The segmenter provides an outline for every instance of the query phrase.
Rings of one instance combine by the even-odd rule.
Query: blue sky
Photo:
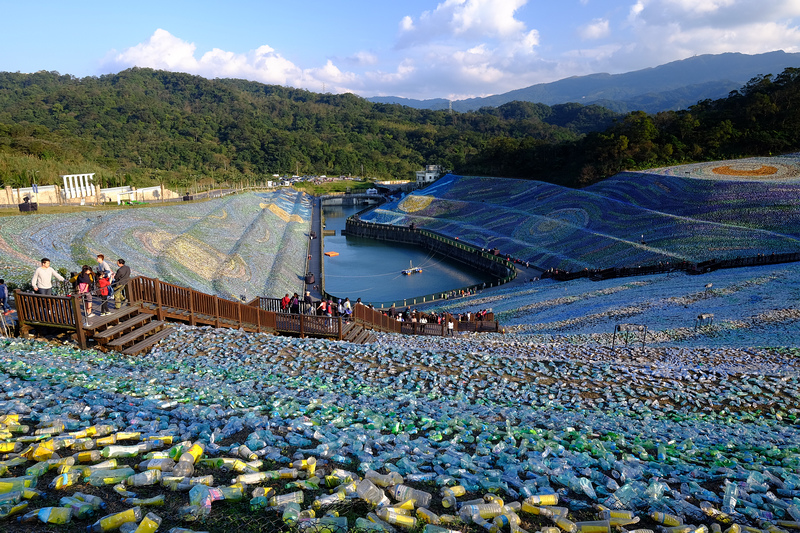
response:
[[[93,0],[70,2],[0,0],[4,23],[0,38],[0,71],[27,72],[46,70],[83,77],[113,73],[136,66],[192,73],[208,78],[231,77],[302,88],[317,92],[351,92],[364,96],[391,95],[412,98],[462,98],[491,95],[571,76],[601,72],[618,73],[650,67],[699,54],[731,52],[754,54],[777,50],[800,52],[800,0],[405,0],[401,2],[375,0],[307,0],[299,2],[264,0],[98,2]]]

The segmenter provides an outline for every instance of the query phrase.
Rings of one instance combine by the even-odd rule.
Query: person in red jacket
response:
[[[103,316],[111,314],[109,310],[109,286],[111,285],[111,281],[107,272],[103,271],[101,276],[98,281],[98,285],[101,302],[101,316]]]

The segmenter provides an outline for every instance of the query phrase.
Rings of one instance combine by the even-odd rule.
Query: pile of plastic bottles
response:
[[[298,531],[397,530],[522,531],[608,533],[660,527],[669,533],[726,529],[733,533],[800,529],[800,441],[797,424],[798,376],[791,354],[775,350],[598,350],[566,345],[531,345],[516,339],[488,339],[481,344],[463,339],[409,339],[386,336],[373,346],[184,327],[147,356],[139,359],[18,340],[0,343],[0,384],[1,445],[0,512],[4,520],[86,520],[87,525],[132,523],[142,532],[160,520],[178,527],[211,523],[217,507],[243,505],[247,511]],[[356,520],[335,514],[343,509],[363,509]],[[146,511],[165,504],[170,514]],[[108,509],[87,496],[100,494]],[[40,494],[45,486],[60,498]]]

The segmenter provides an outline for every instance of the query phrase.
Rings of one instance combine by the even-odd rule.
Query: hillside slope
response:
[[[531,263],[542,269],[558,268],[563,270],[598,269],[679,261],[699,262],[706,260],[800,251],[800,165],[796,156],[710,163],[656,170],[645,173],[625,173],[580,191],[541,182],[448,175],[426,189],[390,203],[362,217],[368,221],[398,225],[414,223],[419,227],[434,230],[484,248],[498,248],[501,252]]]

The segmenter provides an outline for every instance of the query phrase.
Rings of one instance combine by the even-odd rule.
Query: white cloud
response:
[[[605,19],[595,19],[590,23],[579,28],[578,33],[582,40],[592,40],[607,37],[610,33],[610,29],[609,20]]]
[[[243,78],[269,84],[276,84],[319,90],[326,83],[326,90],[341,92],[348,91],[347,84],[357,82],[356,76],[351,73],[343,72],[329,60],[324,66],[318,68],[302,69],[284,57],[270,46],[265,45],[245,53],[237,53],[214,48],[196,59],[196,46],[172,35],[167,30],[159,29],[146,41],[118,53],[113,53],[105,60],[105,66],[122,69],[134,66],[191,73],[208,78],[224,77],[229,78]],[[362,53],[359,58],[364,62],[375,61],[368,53]]]
[[[490,38],[504,40],[516,40],[526,32],[525,23],[515,18],[515,12],[529,0],[445,0],[433,10],[423,12],[416,21],[409,16],[404,17],[400,25],[401,33],[400,46],[407,46],[454,37],[475,41]]]

